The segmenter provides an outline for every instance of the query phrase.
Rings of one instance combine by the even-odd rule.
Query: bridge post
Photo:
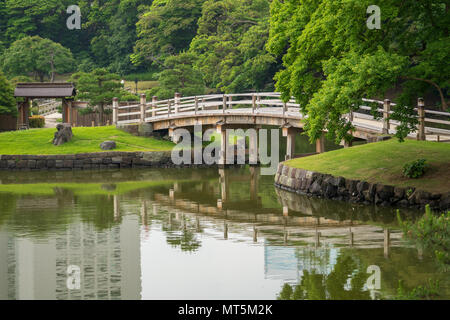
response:
[[[230,109],[232,109],[232,105],[233,97],[231,96],[229,96],[228,99],[229,104],[228,107]]]
[[[140,97],[140,122],[143,123],[145,122],[146,104],[146,94],[141,94]]]
[[[119,104],[118,99],[119,98],[115,97],[113,99],[113,124],[116,125],[118,124],[118,118]]]
[[[325,151],[325,140],[323,134],[322,135],[319,139],[316,140],[316,153],[324,153]]]
[[[418,101],[418,118],[419,122],[418,126],[417,140],[425,141],[426,140],[425,129],[425,105],[424,100],[423,98],[419,98]]]
[[[223,96],[223,112],[224,114],[227,107],[227,98],[225,94]]]
[[[175,109],[175,113],[178,113],[180,104],[181,102],[181,93],[175,93],[174,101]]]
[[[168,109],[167,114],[169,119],[171,112],[171,102],[169,99],[167,105]]]
[[[152,117],[155,117],[156,115],[156,111],[153,109],[156,109],[157,105],[157,96],[153,96],[152,99]]]
[[[255,113],[256,105],[256,96],[254,93],[252,96],[252,113]]]
[[[389,134],[390,124],[389,119],[391,108],[391,102],[389,99],[385,99],[384,101],[383,108],[383,131],[382,129],[383,134]]]
[[[199,101],[198,103],[198,98],[199,97],[195,96],[195,112],[194,110],[195,116],[198,112],[198,107]]]

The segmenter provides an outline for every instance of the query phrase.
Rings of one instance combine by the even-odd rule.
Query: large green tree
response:
[[[155,0],[150,7],[146,7],[137,24],[138,39],[135,46],[133,55],[131,57],[134,64],[154,64],[162,66],[166,57],[177,54],[188,48],[193,37],[195,36],[197,28],[197,21],[201,15],[202,5],[206,0]]]
[[[202,15],[198,23],[198,31],[190,46],[190,51],[197,55],[196,65],[202,72],[207,86],[225,92],[234,92],[250,90],[273,90],[273,76],[277,65],[274,56],[265,51],[265,45],[269,35],[269,0],[219,0],[207,0],[203,6]]]
[[[76,84],[77,92],[77,98],[88,100],[90,105],[98,108],[100,117],[103,117],[104,111],[104,106],[112,104],[112,99],[115,97],[119,98],[130,93],[123,90],[123,86],[120,82],[120,77],[116,74],[109,73],[105,68],[98,68],[89,73],[79,72],[72,75],[71,80]]]
[[[14,98],[13,88],[9,82],[4,75],[0,71],[0,114],[5,114],[16,115],[17,113],[16,102]]]
[[[27,75],[32,74],[42,82],[47,75],[53,83],[55,73],[61,73],[73,71],[74,67],[74,62],[71,51],[65,47],[48,39],[44,39],[38,36],[26,37],[16,41],[3,53],[3,70],[10,75]]]
[[[398,105],[392,118],[400,120],[402,124],[398,129],[398,138],[403,139],[415,126],[415,119],[411,116],[413,107],[418,96],[430,91],[435,92],[440,98],[442,108],[446,109],[446,93],[449,87],[448,75],[450,71],[448,62],[450,52],[448,3],[442,0],[406,1],[384,0],[375,1],[381,10],[381,29],[370,29],[367,25],[367,8],[374,3],[370,0],[274,0],[271,5],[270,37],[267,46],[271,53],[283,59],[283,69],[276,74],[276,88],[282,92],[282,97],[286,100],[293,95],[301,105],[302,111],[308,115],[305,128],[311,139],[315,141],[326,129],[329,136],[339,141],[343,139],[350,140],[351,125],[342,116],[357,108],[363,97],[384,96],[387,90],[398,84],[402,84],[403,92],[397,99]]]
[[[164,69],[159,75],[159,86],[151,91],[151,95],[155,95],[162,99],[172,98],[175,92],[181,93],[184,96],[201,95],[205,93],[205,88],[201,74],[193,65],[196,58],[194,54],[184,52],[176,56],[169,57],[165,60]]]

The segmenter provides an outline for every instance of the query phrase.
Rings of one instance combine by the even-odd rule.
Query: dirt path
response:
[[[45,128],[56,128],[56,126],[59,122],[58,123],[57,119],[62,119],[62,114],[60,113],[56,113],[46,116],[45,117]]]

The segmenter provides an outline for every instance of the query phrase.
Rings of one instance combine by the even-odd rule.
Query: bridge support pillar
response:
[[[348,148],[353,146],[353,141],[351,141],[341,140],[343,141],[339,144],[345,148]]]
[[[325,151],[325,140],[323,135],[318,139],[316,141],[316,153],[324,153]]]
[[[289,125],[287,125],[282,127],[282,130],[283,136],[287,138],[287,148],[286,153],[285,160],[293,159],[295,152],[295,136],[297,132],[297,130]]]

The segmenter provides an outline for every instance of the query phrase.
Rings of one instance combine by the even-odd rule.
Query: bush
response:
[[[120,97],[120,99],[121,102],[135,101],[139,101],[139,97],[136,95],[130,94],[126,94]]]
[[[85,115],[94,113],[94,109],[90,107],[85,107],[87,108],[82,108],[78,109],[78,113],[81,115]]]
[[[408,163],[404,165],[403,169],[403,173],[406,177],[411,178],[418,178],[422,176],[424,174],[425,170],[425,164],[426,160],[424,159],[420,159]]]
[[[34,116],[29,117],[29,124],[30,128],[44,128],[45,124],[45,117],[36,115]]]

